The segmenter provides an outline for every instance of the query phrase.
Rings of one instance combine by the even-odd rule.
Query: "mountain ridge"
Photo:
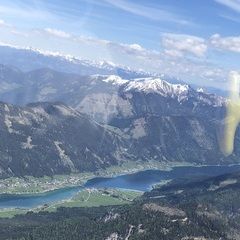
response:
[[[127,151],[121,150],[126,148],[125,144],[122,140],[116,133],[105,128],[92,120],[90,120],[84,115],[60,103],[37,103],[31,104],[27,107],[18,107],[8,104],[0,103],[0,115],[1,135],[4,141],[0,141],[0,151],[1,157],[0,161],[1,177],[18,176],[30,175],[35,176],[39,176],[77,172],[92,171],[109,166],[115,165],[120,161],[127,158]]]
[[[24,107],[16,106],[0,102],[0,132],[2,139],[0,142],[0,177],[23,176],[28,175],[37,176],[60,174],[65,174],[79,172],[92,172],[123,163],[127,161],[140,162],[156,161],[167,164],[172,162],[210,165],[215,164],[228,164],[238,163],[240,154],[237,147],[232,156],[226,157],[220,152],[216,131],[218,124],[218,120],[210,122],[199,117],[181,116],[156,116],[152,115],[136,116],[130,119],[121,118],[110,125],[102,124],[98,123],[85,114],[79,112],[59,102],[51,103],[47,102],[37,103],[31,103]],[[235,142],[236,146],[240,144],[238,137]],[[239,129],[236,135],[240,134]]]

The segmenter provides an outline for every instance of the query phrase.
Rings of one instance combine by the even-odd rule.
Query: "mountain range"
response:
[[[146,77],[126,79],[116,75],[90,75],[84,76],[72,73],[65,73],[46,68],[39,69],[28,72],[24,72],[15,67],[0,65],[0,88],[1,130],[4,141],[1,141],[0,148],[1,157],[0,161],[1,177],[32,175],[37,176],[58,174],[74,172],[94,171],[127,161],[147,161],[154,160],[162,163],[179,162],[194,164],[225,164],[238,162],[240,152],[236,149],[232,156],[226,157],[221,153],[219,146],[219,140],[221,140],[222,122],[225,115],[226,98],[196,90],[185,84],[172,84],[158,77]],[[239,145],[239,137],[234,144]]]
[[[79,58],[69,55],[64,55],[57,52],[44,51],[28,47],[25,48],[11,45],[4,44],[0,42],[0,64],[8,66],[16,67],[24,72],[28,72],[33,70],[45,68],[49,68],[59,72],[74,73],[80,75],[92,75],[96,74],[105,75],[117,75],[123,78],[129,79],[133,78],[148,77],[164,77],[165,80],[171,83],[175,84],[177,83],[184,84],[184,81],[173,76],[168,76],[164,74],[153,72],[149,72],[138,69],[139,70],[132,69],[126,66],[118,65],[108,61],[93,61]],[[220,95],[225,97],[228,96],[228,91],[212,87],[204,87],[208,92]],[[194,89],[202,88],[202,86],[191,84]]]
[[[228,100],[220,96],[208,93],[200,89],[196,90],[184,83],[170,83],[167,77],[142,72],[138,72],[123,67],[119,73],[119,67],[113,64],[101,64],[50,53],[45,53],[30,49],[22,49],[6,46],[0,46],[1,59],[0,72],[0,121],[2,139],[0,143],[0,177],[32,175],[36,176],[60,174],[73,172],[94,171],[114,165],[119,165],[126,161],[157,161],[163,163],[176,162],[192,164],[225,164],[239,162],[240,153],[237,147],[232,155],[227,157],[222,154],[219,147],[226,108]],[[239,145],[239,129],[236,134],[235,146]]]
[[[1,55],[0,63],[2,64],[16,67],[25,72],[43,68],[50,68],[54,70],[69,73],[73,73],[81,75],[106,74],[115,74],[125,78],[140,77],[144,77],[152,75],[157,75],[156,73],[152,73],[140,70],[135,70],[125,66],[120,66],[108,61],[94,61],[83,59],[77,58],[73,56],[69,55],[63,55],[56,52],[42,51],[38,49],[16,47],[18,46],[5,45],[0,43],[0,57]]]

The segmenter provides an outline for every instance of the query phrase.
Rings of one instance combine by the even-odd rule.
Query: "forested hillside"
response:
[[[188,180],[179,179],[160,188],[155,189],[138,199],[131,205],[127,205],[112,207],[82,208],[61,208],[55,213],[42,212],[38,213],[29,213],[24,216],[17,216],[10,220],[2,219],[0,222],[1,229],[0,234],[1,239],[36,240],[62,240],[69,239],[73,240],[82,239],[88,240],[93,239],[141,239],[186,240],[205,239],[214,240],[225,239],[238,240],[240,235],[239,228],[239,222],[240,216],[239,212],[240,206],[239,200],[240,194],[240,173],[235,173],[207,179],[192,180]]]

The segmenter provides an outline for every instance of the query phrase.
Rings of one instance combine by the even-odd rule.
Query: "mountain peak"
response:
[[[170,96],[172,97],[182,95],[187,95],[190,88],[189,85],[185,84],[172,84],[165,81],[160,78],[156,78],[150,77],[148,78],[143,78],[135,79],[135,81],[130,81],[125,89],[127,91],[133,90],[142,91],[148,93],[157,93],[164,96]]]
[[[78,115],[77,112],[70,107],[69,107],[63,103],[59,102],[51,102],[53,103],[47,102],[38,102],[36,103],[31,103],[27,105],[30,108],[35,112],[44,112],[50,115],[54,115],[69,116],[74,116]]]

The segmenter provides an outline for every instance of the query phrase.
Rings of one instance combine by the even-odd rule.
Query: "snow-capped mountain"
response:
[[[115,75],[94,75],[91,79],[98,78],[102,81],[120,87],[122,87],[124,92],[132,91],[136,91],[146,93],[150,93],[159,94],[165,97],[178,97],[180,102],[182,99],[180,98],[186,96],[189,94],[190,86],[186,84],[172,84],[158,77],[135,78],[131,79],[124,79],[119,76]]]
[[[182,114],[192,114],[201,113],[202,109],[209,107],[221,108],[225,103],[225,99],[212,94],[208,94],[201,91],[196,91],[186,84],[171,84],[164,80],[158,77],[154,77],[127,79],[114,75],[101,75],[79,76],[81,75],[58,72],[46,68],[24,73],[17,69],[0,65],[0,100],[6,102],[19,105],[24,105],[31,102],[48,101],[61,101],[76,109],[89,115],[99,122],[107,122],[111,119],[117,116],[121,116],[129,117],[135,115],[142,99],[149,99],[150,102],[142,102],[142,114],[147,114],[151,111],[155,114],[165,114],[169,113]]]
[[[148,72],[141,69],[132,69],[126,66],[118,65],[112,62],[108,61],[96,61],[79,58],[69,55],[65,55],[58,52],[45,51],[28,47],[26,48],[14,46],[6,44],[0,42],[0,64],[16,67],[25,72],[36,70],[42,68],[50,68],[56,71],[79,74],[80,75],[116,75],[121,77],[125,79],[138,78],[144,78],[151,77],[164,79],[168,82],[175,84],[185,84],[183,81],[173,76],[167,76],[163,74],[159,73],[152,72]],[[220,89],[215,88],[207,87],[207,91],[223,96],[228,96],[227,92]],[[201,86],[193,85],[194,89],[202,88]]]
[[[190,97],[194,95],[207,104],[215,106],[223,106],[227,100],[221,96],[217,96],[213,94],[210,94],[204,91],[202,87],[195,90],[186,84],[176,84],[170,83],[163,79],[158,77],[135,78],[133,79],[124,79],[119,76],[114,75],[106,76],[102,75],[92,76],[92,80],[97,77],[104,82],[110,83],[119,87],[121,87],[122,92],[131,92],[131,91],[148,94],[156,94],[160,95],[164,97],[177,98],[179,102],[186,100]]]
[[[159,94],[166,97],[178,97],[179,101],[183,99],[188,95],[190,87],[187,85],[175,84],[171,84],[159,78],[155,78],[151,77],[149,78],[144,78],[136,79],[133,81],[129,82],[126,88],[124,89],[127,91],[133,91],[131,90],[142,92]]]
[[[0,63],[5,65],[14,66],[25,72],[34,70],[42,68],[50,68],[54,70],[63,72],[80,74],[81,75],[104,74],[112,74],[121,76],[126,78],[139,77],[144,77],[157,74],[151,73],[140,70],[135,70],[125,66],[120,66],[108,61],[93,61],[79,58],[69,55],[64,55],[60,53],[56,52],[44,51],[38,49],[30,48],[32,47],[25,48],[3,44],[0,43]]]

